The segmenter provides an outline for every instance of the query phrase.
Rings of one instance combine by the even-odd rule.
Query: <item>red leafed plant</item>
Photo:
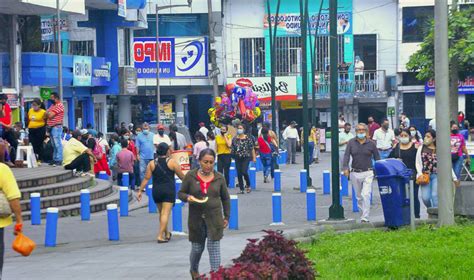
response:
[[[211,272],[210,277],[204,277],[204,279],[219,280],[238,280],[242,279],[255,280],[266,280],[293,279],[298,280],[315,279],[315,273],[312,262],[306,258],[305,252],[297,247],[295,241],[284,238],[281,231],[270,231],[264,231],[266,234],[262,240],[256,239],[248,239],[249,242],[240,256],[233,260],[233,265],[229,267],[221,267],[217,272]]]

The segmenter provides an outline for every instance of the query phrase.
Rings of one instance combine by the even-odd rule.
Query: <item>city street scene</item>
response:
[[[0,0],[0,280],[146,279],[259,280],[305,279],[472,279],[474,274],[474,135],[474,0]]]

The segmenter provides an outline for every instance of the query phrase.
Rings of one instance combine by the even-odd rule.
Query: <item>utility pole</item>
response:
[[[338,99],[337,54],[338,49],[337,44],[338,44],[337,31],[337,0],[330,0],[329,6],[330,28],[329,50],[330,52],[330,94],[331,116],[331,166],[332,204],[329,209],[329,219],[333,220],[344,219],[344,210],[340,202],[339,173],[339,157],[338,144],[339,140],[338,121]]]
[[[436,136],[438,165],[438,194],[439,199],[438,210],[438,226],[454,225],[453,197],[452,168],[450,145],[450,131],[449,120],[450,113],[449,106],[445,105],[449,103],[449,70],[448,47],[448,5],[447,0],[437,0],[435,3],[435,29],[434,38],[435,60],[435,71],[436,91],[435,95],[437,138]]]
[[[212,76],[213,88],[214,97],[215,97],[219,96],[218,81],[218,72],[216,58],[215,42],[214,29],[212,15],[212,0],[207,0],[208,6],[208,17],[209,39],[210,48],[211,68],[211,72]]]
[[[308,8],[308,0],[300,0],[300,6],[301,30],[300,39],[301,45],[302,65],[302,69],[303,97],[303,136],[304,164],[304,168],[307,172],[307,185],[310,186],[312,185],[310,174],[309,163],[309,145],[308,141],[309,137],[308,120],[309,122],[308,113],[308,76],[306,44],[307,44],[307,30]]]
[[[158,4],[156,4],[155,9],[155,19],[156,35],[155,40],[156,44],[155,48],[156,66],[156,85],[157,107],[157,123],[160,124],[161,122],[161,100],[160,79],[160,52],[159,31],[159,15],[158,17],[159,8]]]
[[[278,0],[276,10],[274,28],[272,27],[271,14],[270,4],[270,0],[267,0],[267,12],[269,28],[270,57],[271,59],[270,65],[271,77],[271,99],[272,121],[272,129],[279,137],[280,133],[277,130],[277,125],[276,106],[277,108],[276,97],[275,73],[276,67],[276,43],[275,45],[278,22],[279,12],[280,8],[281,0]]]
[[[57,29],[57,38],[58,66],[58,93],[61,101],[62,103],[63,97],[63,90],[62,71],[62,50],[61,33],[61,29],[60,24],[61,26],[60,20],[61,22],[60,11],[60,7],[59,0],[56,0],[56,15],[57,19],[56,23]]]
[[[313,125],[316,125],[316,93],[315,82],[316,68],[317,46],[317,40],[319,28],[320,18],[321,13],[323,6],[324,0],[319,0],[321,1],[319,9],[317,16],[317,20],[316,25],[314,36],[314,46],[311,40],[312,36],[310,36],[310,42],[311,64],[311,79],[312,105],[312,110],[311,121]],[[310,26],[309,15],[307,19],[308,23],[308,26]],[[310,27],[310,31],[311,33],[311,29]]]

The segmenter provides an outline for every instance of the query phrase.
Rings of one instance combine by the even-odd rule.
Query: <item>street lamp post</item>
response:
[[[275,17],[274,27],[272,27],[271,13],[270,4],[270,0],[267,0],[267,7],[269,30],[270,55],[270,60],[271,82],[271,99],[272,121],[272,130],[279,135],[281,134],[277,130],[277,122],[276,109],[277,105],[276,100],[275,70],[276,66],[276,42],[276,38],[278,22],[281,0],[278,0],[277,5]]]
[[[307,29],[308,7],[308,0],[300,0],[301,35],[300,41],[301,43],[302,63],[302,67],[303,99],[303,136],[304,162],[304,169],[306,170],[307,180],[307,187],[312,185],[310,174],[309,165],[309,145],[308,141],[309,137],[308,120],[308,75],[306,46],[307,42]]]
[[[159,125],[161,122],[161,111],[160,109],[161,105],[161,101],[160,78],[160,54],[159,31],[159,10],[178,7],[191,7],[192,1],[193,0],[188,0],[188,4],[187,5],[181,4],[183,5],[173,5],[161,6],[160,8],[158,4],[155,5],[155,22],[156,20],[155,26],[156,30],[155,43],[156,41],[155,48],[156,70],[156,85],[157,107],[157,121]]]

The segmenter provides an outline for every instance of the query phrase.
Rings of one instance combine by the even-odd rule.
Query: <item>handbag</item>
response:
[[[424,173],[416,179],[416,183],[419,185],[428,185],[430,182],[430,175],[428,173]]]
[[[14,241],[13,240],[12,249],[15,251],[26,257],[30,255],[36,247],[36,243],[32,240],[22,233],[21,232],[16,235],[16,237]]]
[[[12,210],[11,209],[10,204],[4,192],[0,190],[0,218],[4,218],[8,217],[12,214]]]
[[[267,141],[262,137],[263,140],[270,149],[272,154],[272,156],[279,156],[279,153],[277,148],[272,144]]]

